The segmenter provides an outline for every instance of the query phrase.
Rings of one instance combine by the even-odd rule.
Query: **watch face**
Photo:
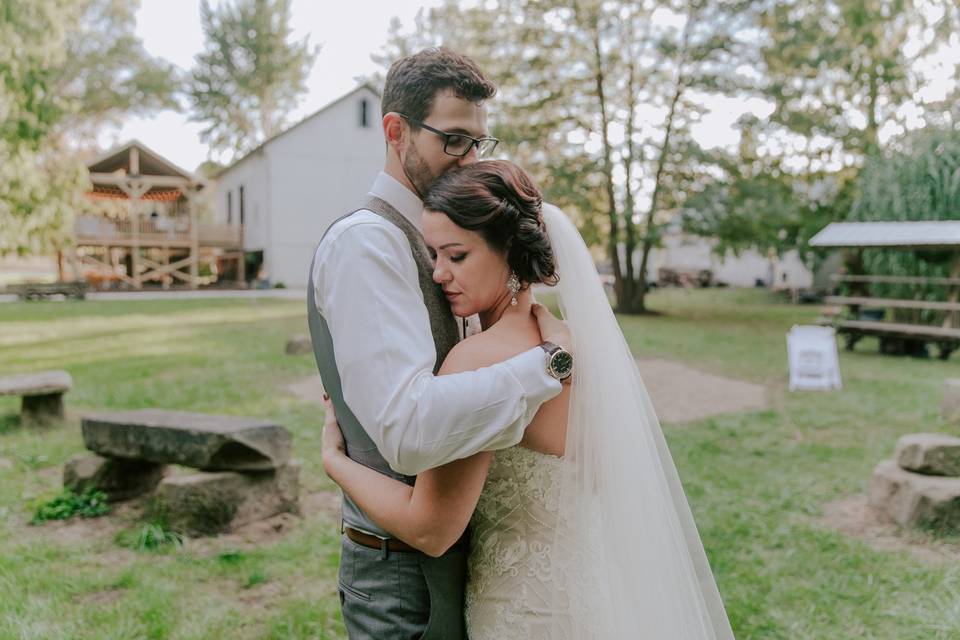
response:
[[[570,375],[573,365],[573,359],[570,353],[563,351],[558,351],[553,356],[551,360],[551,366],[558,378],[563,379]]]

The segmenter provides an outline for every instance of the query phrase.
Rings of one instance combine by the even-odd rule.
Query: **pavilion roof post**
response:
[[[955,327],[960,328],[960,313],[954,312],[946,314],[943,324],[943,328]],[[960,279],[960,251],[956,251],[954,256],[949,277],[952,279]],[[955,283],[950,286],[948,297],[948,301],[955,304],[960,298],[960,285]]]

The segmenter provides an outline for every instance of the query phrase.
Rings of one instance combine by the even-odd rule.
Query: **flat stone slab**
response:
[[[83,440],[89,450],[107,457],[134,459],[163,464],[176,464],[206,470],[254,471],[275,469],[289,462],[291,447],[291,435],[284,427],[264,419],[155,409],[129,411],[86,413],[82,419]]]
[[[944,418],[950,421],[960,421],[960,378],[953,378],[945,380],[943,397],[941,407],[941,413]]]
[[[906,470],[924,474],[955,477],[960,476],[960,438],[940,433],[918,433],[906,435],[900,438],[897,444],[895,457],[899,466]]]
[[[72,378],[68,372],[60,370],[13,375],[0,377],[0,396],[12,395],[25,396],[44,396],[64,393],[70,390],[73,385]]]
[[[960,530],[960,478],[924,475],[901,469],[895,460],[884,460],[876,466],[870,481],[869,504],[885,513],[900,525],[907,526],[927,525]]]
[[[227,532],[237,527],[282,513],[299,511],[299,463],[293,462],[276,470],[261,472],[202,472],[190,475],[166,477],[160,484],[151,503],[152,516],[164,520],[171,528],[193,535],[206,535]]]
[[[165,465],[147,462],[104,457],[90,453],[81,453],[73,456],[65,463],[63,478],[63,486],[79,493],[92,489],[103,491],[111,502],[125,500],[149,493],[155,489],[163,477]]]
[[[289,355],[304,355],[309,353],[313,353],[313,349],[312,342],[309,336],[301,335],[296,335],[288,340],[285,347],[285,353]]]

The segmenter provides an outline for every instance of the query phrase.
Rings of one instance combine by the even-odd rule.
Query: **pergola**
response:
[[[175,278],[193,289],[199,285],[199,263],[204,257],[237,260],[238,281],[243,281],[242,225],[202,225],[198,220],[199,193],[206,185],[201,178],[176,166],[138,141],[134,140],[106,153],[88,165],[92,187],[87,196],[95,201],[117,201],[127,204],[111,217],[104,214],[78,216],[75,227],[75,241],[81,263],[103,277],[118,280],[139,290],[146,281],[159,280],[166,289]]]
[[[882,350],[887,345],[895,345],[903,341],[932,342],[939,345],[941,357],[945,359],[960,344],[960,244],[960,220],[943,221],[855,222],[831,223],[812,238],[809,244],[814,247],[861,250],[866,248],[917,251],[945,251],[953,253],[949,277],[933,277],[855,274],[834,275],[833,281],[853,284],[858,290],[857,295],[827,297],[827,304],[847,306],[853,313],[853,319],[838,320],[834,317],[822,318],[823,323],[832,325],[848,335],[847,345],[850,350],[862,335],[880,335]],[[947,301],[938,301],[869,297],[869,284],[882,284],[931,285],[948,287]],[[887,322],[861,317],[860,309],[867,306],[930,313],[945,313],[941,327],[917,323]]]

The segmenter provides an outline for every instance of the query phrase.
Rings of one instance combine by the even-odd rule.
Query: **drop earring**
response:
[[[507,281],[507,288],[511,295],[511,306],[514,306],[518,304],[517,295],[521,289],[521,283],[515,272],[511,271],[510,275]]]

